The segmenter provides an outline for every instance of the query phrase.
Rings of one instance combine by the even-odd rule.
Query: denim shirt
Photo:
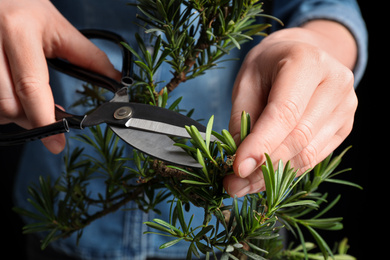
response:
[[[162,203],[159,207],[163,215],[156,215],[152,212],[147,214],[139,210],[120,210],[95,221],[84,229],[82,238],[76,246],[76,235],[51,243],[54,249],[65,254],[82,259],[104,260],[126,259],[141,260],[150,257],[157,257],[165,259],[185,258],[189,244],[183,241],[169,248],[161,250],[157,247],[173,238],[149,234],[142,234],[149,229],[143,222],[159,218],[167,220],[169,215],[169,203]],[[172,92],[171,101],[183,96],[180,109],[190,109],[195,108],[194,119],[205,119],[204,124],[213,114],[215,117],[214,130],[219,131],[227,129],[230,117],[232,87],[241,62],[247,51],[261,40],[257,39],[247,44],[240,50],[233,50],[230,55],[240,60],[222,63],[223,69],[212,70],[194,80],[190,80],[182,84]],[[325,19],[337,21],[345,25],[355,37],[358,48],[358,59],[354,70],[356,82],[362,77],[367,61],[367,32],[357,4],[354,0],[276,0],[273,4],[273,15],[282,20],[286,27],[298,26],[313,19]],[[135,32],[144,35],[139,27],[133,23],[136,19],[136,8],[126,5],[130,0],[80,0],[51,0],[70,22],[78,28],[96,28],[110,30],[118,33],[125,37],[132,46],[137,46],[133,36]],[[32,206],[27,201],[27,187],[33,183],[37,183],[39,175],[50,176],[52,180],[57,179],[64,170],[63,158],[64,154],[54,155],[47,151],[40,141],[27,143],[24,150],[15,183],[14,196],[16,206],[32,210]],[[71,113],[82,114],[82,110],[75,108],[69,109],[70,105],[79,98],[76,90],[81,90],[82,82],[50,70],[50,81],[56,103],[61,105]],[[108,55],[114,65],[120,70],[121,58],[120,52],[113,50],[111,46],[101,42],[96,42]],[[192,206],[190,212],[186,213],[186,219],[194,215],[193,228],[202,224],[203,210]],[[83,145],[69,137],[88,132],[73,130],[67,134],[67,142],[70,150]],[[104,189],[104,183],[97,180],[89,182],[91,193]],[[159,80],[169,80],[169,67],[163,67],[157,76]],[[130,202],[122,208],[138,208]],[[85,153],[93,156],[94,152],[87,147]],[[282,29],[279,25],[275,23],[273,29]],[[126,153],[131,154],[131,148],[127,147]],[[30,223],[31,219],[25,219],[26,223]]]

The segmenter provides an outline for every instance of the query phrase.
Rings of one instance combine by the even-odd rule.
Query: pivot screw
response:
[[[114,118],[119,120],[129,118],[131,116],[132,112],[132,111],[131,107],[127,106],[123,106],[125,107],[121,107],[117,109],[114,113]]]

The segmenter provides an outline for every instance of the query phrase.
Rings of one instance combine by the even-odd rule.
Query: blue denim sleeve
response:
[[[354,37],[356,41],[358,49],[358,58],[354,68],[355,82],[355,88],[363,76],[367,64],[368,54],[368,34],[365,23],[361,14],[358,4],[355,0],[274,0],[273,15],[282,20],[284,24],[284,28],[289,27],[294,27],[299,26],[311,20],[321,19],[332,20],[344,25],[351,33]],[[281,29],[276,23],[272,26],[276,29]]]

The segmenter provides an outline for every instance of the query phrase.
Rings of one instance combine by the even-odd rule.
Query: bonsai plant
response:
[[[347,254],[347,240],[341,241],[336,250],[332,250],[320,235],[317,229],[342,230],[341,217],[322,217],[337,202],[340,196],[328,203],[326,194],[319,193],[317,187],[324,182],[329,182],[360,187],[352,183],[334,178],[347,170],[335,171],[346,151],[335,157],[330,156],[311,170],[297,177],[297,170],[288,162],[280,162],[275,168],[267,154],[267,163],[261,167],[267,191],[248,195],[241,199],[234,197],[232,204],[225,205],[228,196],[222,185],[222,181],[225,176],[233,173],[232,167],[237,147],[230,133],[226,129],[218,133],[213,130],[213,116],[207,123],[206,137],[202,138],[195,126],[187,126],[187,131],[191,137],[190,141],[178,139],[176,145],[182,147],[202,165],[201,169],[184,168],[166,164],[134,150],[132,158],[124,158],[121,142],[108,128],[104,130],[97,126],[90,129],[91,135],[78,135],[78,140],[94,148],[100,157],[96,158],[83,154],[83,148],[76,148],[64,155],[65,171],[57,180],[40,178],[38,187],[30,187],[31,201],[37,212],[31,212],[18,208],[14,210],[39,221],[25,227],[24,233],[46,232],[46,237],[42,242],[42,249],[54,240],[64,238],[75,232],[82,240],[82,229],[95,220],[119,209],[129,201],[137,202],[139,210],[159,212],[156,206],[172,195],[174,199],[169,201],[170,215],[168,220],[156,219],[145,224],[154,229],[153,233],[173,238],[169,242],[162,244],[161,249],[173,246],[180,241],[186,241],[188,245],[187,259],[203,254],[210,259],[217,258],[217,253],[222,252],[221,259],[326,259],[355,259]],[[244,0],[224,1],[140,0],[134,6],[140,10],[139,22],[151,36],[151,43],[146,44],[139,35],[135,35],[140,52],[128,44],[122,43],[135,57],[136,72],[133,76],[135,84],[128,89],[132,101],[179,110],[180,98],[168,105],[169,94],[181,83],[198,77],[217,65],[233,48],[238,48],[255,35],[264,35],[264,31],[270,24],[254,24],[256,17],[261,16],[278,20],[263,13],[262,5],[259,1]],[[107,189],[99,195],[99,199],[92,199],[87,192],[88,181],[96,171],[105,178]],[[91,106],[104,101],[103,93],[93,86],[85,84],[83,96],[76,105]],[[191,206],[204,209],[203,224],[199,226],[191,226],[193,217],[188,222],[184,218],[184,210],[191,210]],[[168,63],[172,69],[172,79],[168,82],[157,82],[154,74],[163,63]],[[241,141],[250,133],[250,115],[243,111],[241,121]],[[284,229],[290,231],[298,243],[284,246],[279,231]],[[306,229],[314,239],[315,244],[306,241],[302,229]],[[97,205],[101,210],[91,215],[87,209]],[[319,248],[319,252],[309,253],[315,246]],[[212,143],[212,135],[219,140]],[[130,159],[134,167],[127,166]],[[216,219],[216,224],[211,224],[211,219]],[[192,110],[186,114],[191,117]]]

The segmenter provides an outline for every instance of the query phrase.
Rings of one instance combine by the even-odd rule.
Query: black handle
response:
[[[123,58],[122,63],[122,78],[121,83],[126,86],[132,85],[133,84],[132,73],[132,56],[130,51],[126,49],[122,43],[126,43],[126,40],[120,35],[113,32],[99,29],[83,29],[79,31],[86,37],[90,39],[97,38],[107,40],[116,43],[118,46],[122,51]]]
[[[62,133],[69,132],[69,127],[68,122],[65,118],[61,120],[49,125],[41,127],[28,130],[27,129],[23,129],[15,133],[0,133],[0,146],[4,146],[17,145],[22,144],[27,142]]]
[[[115,80],[79,67],[60,59],[47,59],[49,65],[61,72],[99,86],[107,89],[115,93],[122,89],[124,85],[132,85],[132,79],[130,78],[132,71],[131,53],[127,50],[126,50],[122,44],[125,40],[119,35],[108,31],[98,30],[82,30],[81,32],[88,38],[98,38],[111,41],[117,44],[121,48],[123,53],[122,76],[122,81],[128,81],[120,83]],[[69,128],[83,129],[82,122],[85,116],[80,116],[67,113],[61,110],[56,107],[55,113],[57,122],[50,125],[28,130],[27,129],[23,129],[15,133],[14,132],[0,133],[0,146],[4,146],[22,144],[29,141],[34,140],[61,133],[69,132]]]
[[[104,88],[114,93],[121,89],[123,87],[120,83],[115,80],[105,76],[92,72],[70,63],[57,58],[52,59],[47,59],[48,65],[58,71],[70,76]]]
[[[83,35],[90,39],[94,38],[99,39],[110,41],[118,45],[118,46],[122,51],[123,58],[122,63],[122,76],[121,83],[115,80],[105,76],[88,70],[72,64],[63,60],[57,58],[51,59],[47,59],[47,63],[53,68],[63,73],[106,89],[114,93],[115,93],[125,86],[129,86],[133,84],[132,73],[132,57],[130,52],[121,44],[126,42],[124,38],[117,34],[110,31],[89,29],[81,30],[80,31]]]

